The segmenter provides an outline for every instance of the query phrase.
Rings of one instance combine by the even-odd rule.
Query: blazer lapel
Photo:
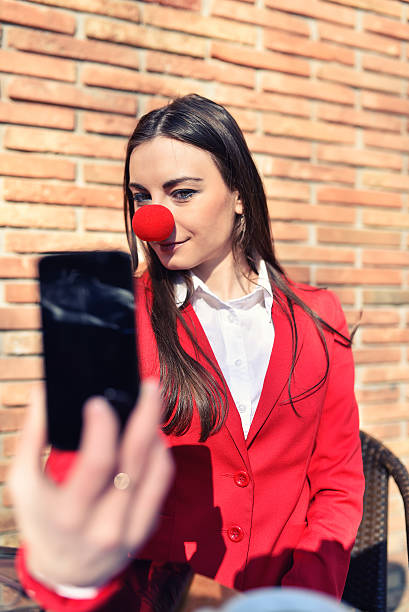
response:
[[[250,447],[274,408],[285,387],[288,383],[293,355],[293,345],[294,341],[292,331],[292,327],[289,319],[290,313],[286,305],[286,301],[284,296],[280,296],[285,305],[286,311],[285,313],[275,297],[272,310],[272,316],[274,325],[275,335],[273,347],[261,395],[246,441],[247,448]],[[298,342],[297,354],[302,344],[302,330],[298,324],[297,328]]]
[[[232,440],[246,465],[248,465],[248,459],[245,439],[241,419],[232,396],[229,388],[222,374],[221,374],[226,386],[228,405],[228,412],[225,423],[227,429]],[[221,372],[221,369],[217,361],[207,337],[192,306],[189,303],[183,311],[185,321],[196,338],[200,347]],[[214,372],[204,357],[200,353],[194,355],[201,365],[207,369],[214,376]],[[181,330],[179,335],[183,348],[188,351],[188,347],[191,343],[189,342],[186,334]]]

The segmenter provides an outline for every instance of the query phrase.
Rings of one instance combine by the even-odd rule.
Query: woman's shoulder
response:
[[[333,291],[326,288],[317,287],[308,284],[291,282],[290,286],[299,299],[301,299],[306,305],[334,328],[338,328],[343,322],[345,318],[339,297]]]

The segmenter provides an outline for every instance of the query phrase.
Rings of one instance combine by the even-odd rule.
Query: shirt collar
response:
[[[262,290],[264,298],[264,305],[267,311],[270,312],[273,304],[273,292],[268,274],[266,265],[264,260],[260,260],[258,270],[259,274],[255,289],[247,296],[243,296],[243,300],[253,294],[256,291]],[[203,281],[192,272],[191,272],[194,294],[204,293],[221,303],[226,304],[211,291]],[[181,307],[186,299],[187,291],[187,286],[182,276],[180,274],[175,283],[175,301],[177,306]]]

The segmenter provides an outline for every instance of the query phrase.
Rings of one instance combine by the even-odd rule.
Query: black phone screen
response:
[[[117,412],[122,428],[134,406],[139,390],[139,377],[136,351],[133,282],[130,258],[127,254],[117,251],[96,251],[53,254],[43,257],[39,263],[40,293],[47,402],[48,440],[55,447],[67,450],[78,449],[81,433],[83,404],[90,396],[101,395],[106,397]]]

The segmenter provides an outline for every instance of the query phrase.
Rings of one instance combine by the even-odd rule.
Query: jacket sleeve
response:
[[[346,346],[341,338],[334,335],[333,347],[330,359],[326,395],[307,476],[310,484],[310,501],[303,533],[293,554],[293,566],[282,578],[282,586],[299,586],[325,592],[341,599],[348,570],[351,552],[362,516],[362,504],[364,485],[360,439],[358,409],[354,394],[354,366],[351,348]],[[348,338],[348,331],[344,315],[338,299],[333,293],[326,292],[333,303],[334,317],[323,318]]]

